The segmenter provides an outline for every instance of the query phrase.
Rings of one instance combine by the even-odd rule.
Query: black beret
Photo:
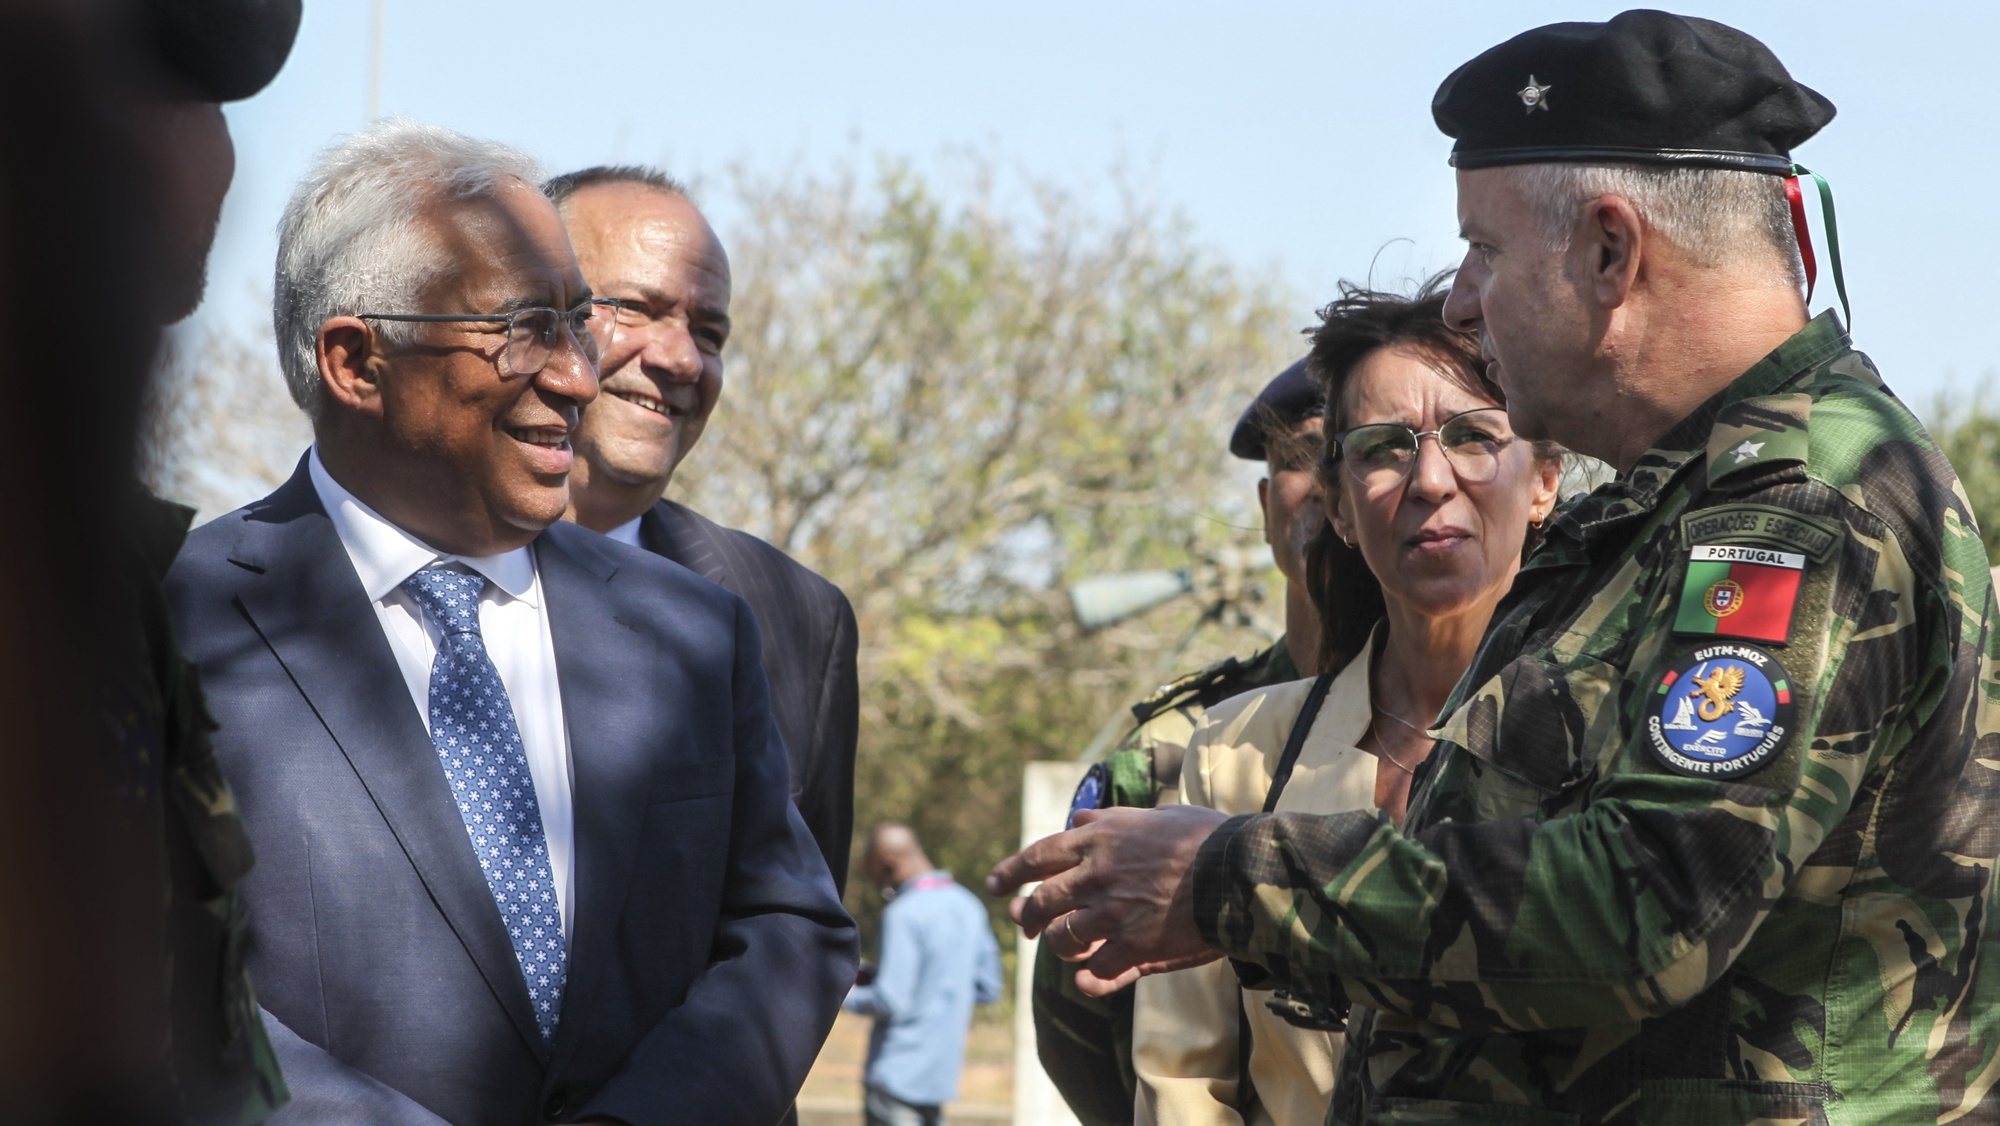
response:
[[[1459,169],[1549,162],[1633,162],[1791,174],[1790,150],[1812,136],[1835,116],[1831,101],[1795,81],[1764,43],[1715,21],[1635,9],[1603,23],[1556,23],[1517,35],[1459,67],[1439,87],[1431,107],[1439,129],[1456,140],[1450,162]]]
[[[292,47],[301,17],[301,0],[140,0],[140,30],[149,49],[169,71],[185,80],[202,100],[225,102],[247,98],[261,90],[277,75]]]
[[[1302,357],[1271,380],[1239,418],[1230,438],[1229,452],[1238,458],[1261,461],[1265,459],[1267,430],[1274,420],[1288,427],[1324,414],[1324,397],[1322,389],[1307,373],[1307,361]]]

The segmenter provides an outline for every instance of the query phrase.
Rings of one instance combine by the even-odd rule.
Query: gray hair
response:
[[[513,148],[404,119],[389,119],[323,150],[294,192],[280,221],[272,316],[281,368],[293,400],[316,421],[323,406],[323,387],[317,359],[317,335],[327,319],[366,311],[407,312],[450,263],[424,219],[431,204],[494,194],[515,180],[533,187],[541,176],[535,161]],[[378,334],[392,342],[405,342],[412,325],[377,321]]]
[[[1714,267],[1743,260],[1750,246],[1774,253],[1780,269],[1770,281],[1802,288],[1805,280],[1782,178],[1766,173],[1735,170],[1619,164],[1546,163],[1515,166],[1516,183],[1533,209],[1547,249],[1558,252],[1568,247],[1580,203],[1606,194],[1628,199],[1646,224],[1701,266]]]

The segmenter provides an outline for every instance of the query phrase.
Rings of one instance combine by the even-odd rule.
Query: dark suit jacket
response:
[[[303,467],[272,496],[196,530],[170,572],[167,594],[220,726],[215,745],[240,802],[258,858],[247,883],[251,975],[294,1100],[274,1122],[458,1123],[497,1126],[613,1115],[634,1123],[773,1123],[801,1084],[853,975],[855,934],[800,818],[783,796],[785,760],[772,722],[755,625],[742,600],[658,558],[560,523],[534,542],[570,738],[575,810],[575,898],[567,984],[553,1047],[544,1049],[511,948],[429,739],[375,615]]]
[[[662,500],[641,518],[641,545],[740,595],[748,602],[764,640],[763,661],[771,687],[773,710],[791,759],[791,796],[818,843],[839,888],[845,889],[853,825],[853,783],[858,721],[855,618],[850,603],[838,587],[754,535],[721,526],[679,503]]]

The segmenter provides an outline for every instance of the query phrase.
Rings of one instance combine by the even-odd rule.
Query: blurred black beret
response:
[[[1321,416],[1324,412],[1324,398],[1322,388],[1308,376],[1306,359],[1301,358],[1271,380],[1239,418],[1230,438],[1229,452],[1238,458],[1261,461],[1266,458],[1267,430],[1274,423],[1290,428],[1307,419]]]
[[[260,91],[277,75],[292,47],[301,17],[301,0],[140,0],[135,10],[142,43],[168,70],[186,81],[198,99],[220,102],[244,99]]]
[[[1816,134],[1836,113],[1831,101],[1795,80],[1762,42],[1722,23],[1650,10],[1633,10],[1602,23],[1558,23],[1528,31],[1480,54],[1445,78],[1433,99],[1433,117],[1443,133],[1456,139],[1450,163],[1461,169],[1550,162],[1630,162],[1791,173],[1790,149]]]

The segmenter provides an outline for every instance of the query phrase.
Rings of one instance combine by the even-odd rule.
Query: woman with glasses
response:
[[[1441,315],[1450,274],[1440,274],[1410,298],[1343,285],[1340,298],[1322,310],[1308,366],[1327,393],[1326,442],[1318,463],[1328,523],[1308,553],[1308,578],[1322,621],[1320,675],[1233,698],[1210,711],[1188,747],[1180,798],[1235,814],[1270,809],[1326,813],[1372,806],[1400,825],[1413,782],[1433,743],[1426,730],[1471,659],[1495,606],[1509,588],[1530,539],[1556,502],[1560,451],[1513,435],[1500,389],[1487,379],[1476,341],[1445,326]],[[1137,1123],[1161,1126],[1200,1123],[1320,1124],[1330,1099],[1345,1014],[1324,1011],[1280,992],[1243,990],[1226,960],[1144,979],[1135,988],[1134,1065],[1138,1075]]]

